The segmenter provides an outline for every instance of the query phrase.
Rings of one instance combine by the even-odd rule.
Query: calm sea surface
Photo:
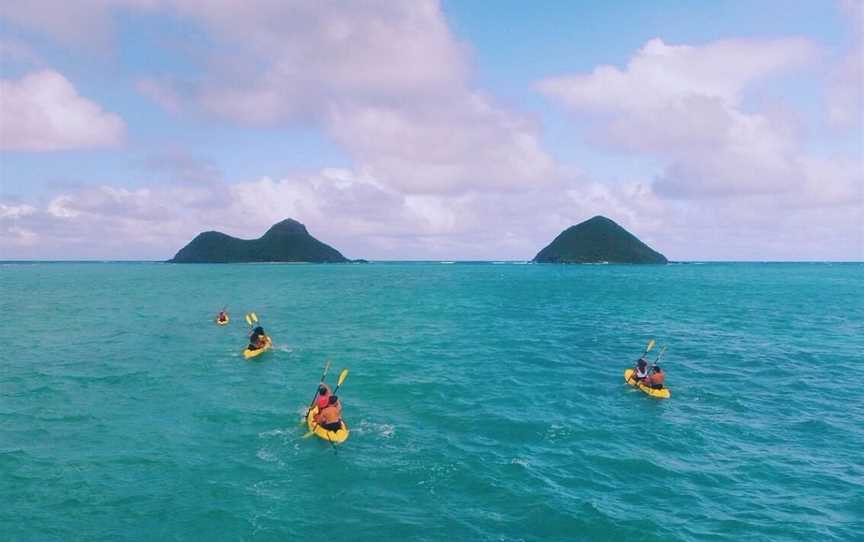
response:
[[[496,540],[862,540],[864,514],[864,264],[686,264],[662,266],[585,266],[425,263],[350,265],[178,265],[135,263],[0,263],[0,343],[4,344],[0,380],[0,540],[226,540]],[[352,436],[337,452],[318,438],[305,439],[299,421],[327,359],[333,360],[329,381],[345,366],[351,373],[340,391]],[[622,375],[650,338],[669,347],[663,360],[672,397],[660,402],[624,385]],[[241,358],[247,330],[242,314],[254,309],[276,347],[250,363]],[[218,328],[211,319],[227,305],[232,324]]]

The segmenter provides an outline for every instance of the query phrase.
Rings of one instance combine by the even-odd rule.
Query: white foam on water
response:
[[[364,421],[361,421],[358,427],[354,428],[348,427],[353,431],[359,434],[371,433],[383,438],[388,439],[392,438],[395,433],[395,426],[391,424],[382,424]]]
[[[257,457],[263,461],[272,463],[278,461],[278,457],[274,454],[269,451],[264,449],[260,449],[256,454]]]

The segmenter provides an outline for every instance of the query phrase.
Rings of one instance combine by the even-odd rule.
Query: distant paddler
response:
[[[271,348],[272,342],[271,338],[267,335],[262,326],[259,325],[255,326],[258,322],[258,316],[253,312],[246,315],[246,320],[252,329],[249,338],[249,343],[247,347],[243,352],[244,358],[248,359],[257,356]]]
[[[229,323],[230,319],[225,307],[218,314],[216,318],[216,323],[219,325],[225,325]]]
[[[655,342],[652,338],[649,342],[645,350],[636,362],[634,369],[626,369],[624,373],[625,381],[630,385],[639,389],[650,396],[658,398],[669,398],[671,394],[669,390],[665,386],[665,374],[662,369],[658,364],[666,349],[665,345],[654,361],[650,366],[647,357],[648,352],[653,348]]]

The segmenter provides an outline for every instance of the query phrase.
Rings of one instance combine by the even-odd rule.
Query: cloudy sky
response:
[[[764,1],[548,2],[537,8],[524,2],[207,0],[33,0],[0,5],[0,259],[168,259],[198,232],[215,229],[244,238],[258,237],[273,223],[290,216],[306,224],[311,233],[354,259],[529,259],[564,228],[599,214],[610,217],[673,260],[864,260],[864,48],[862,1]]]

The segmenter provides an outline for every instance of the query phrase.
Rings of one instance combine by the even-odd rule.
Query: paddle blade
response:
[[[648,343],[645,351],[646,353],[652,350],[655,345],[655,340],[653,339],[651,339]]]
[[[250,313],[250,314],[252,321],[256,323],[258,322],[258,318],[255,312]]]
[[[314,432],[312,431],[310,431],[308,432],[301,437],[304,439],[308,438],[314,435]]]
[[[347,369],[343,369],[339,376],[337,383],[337,386],[341,386],[347,377],[349,372],[349,369],[345,368]]]
[[[245,320],[246,320],[248,325],[251,326],[252,326],[252,322],[251,319],[250,314],[247,313],[245,316]]]

